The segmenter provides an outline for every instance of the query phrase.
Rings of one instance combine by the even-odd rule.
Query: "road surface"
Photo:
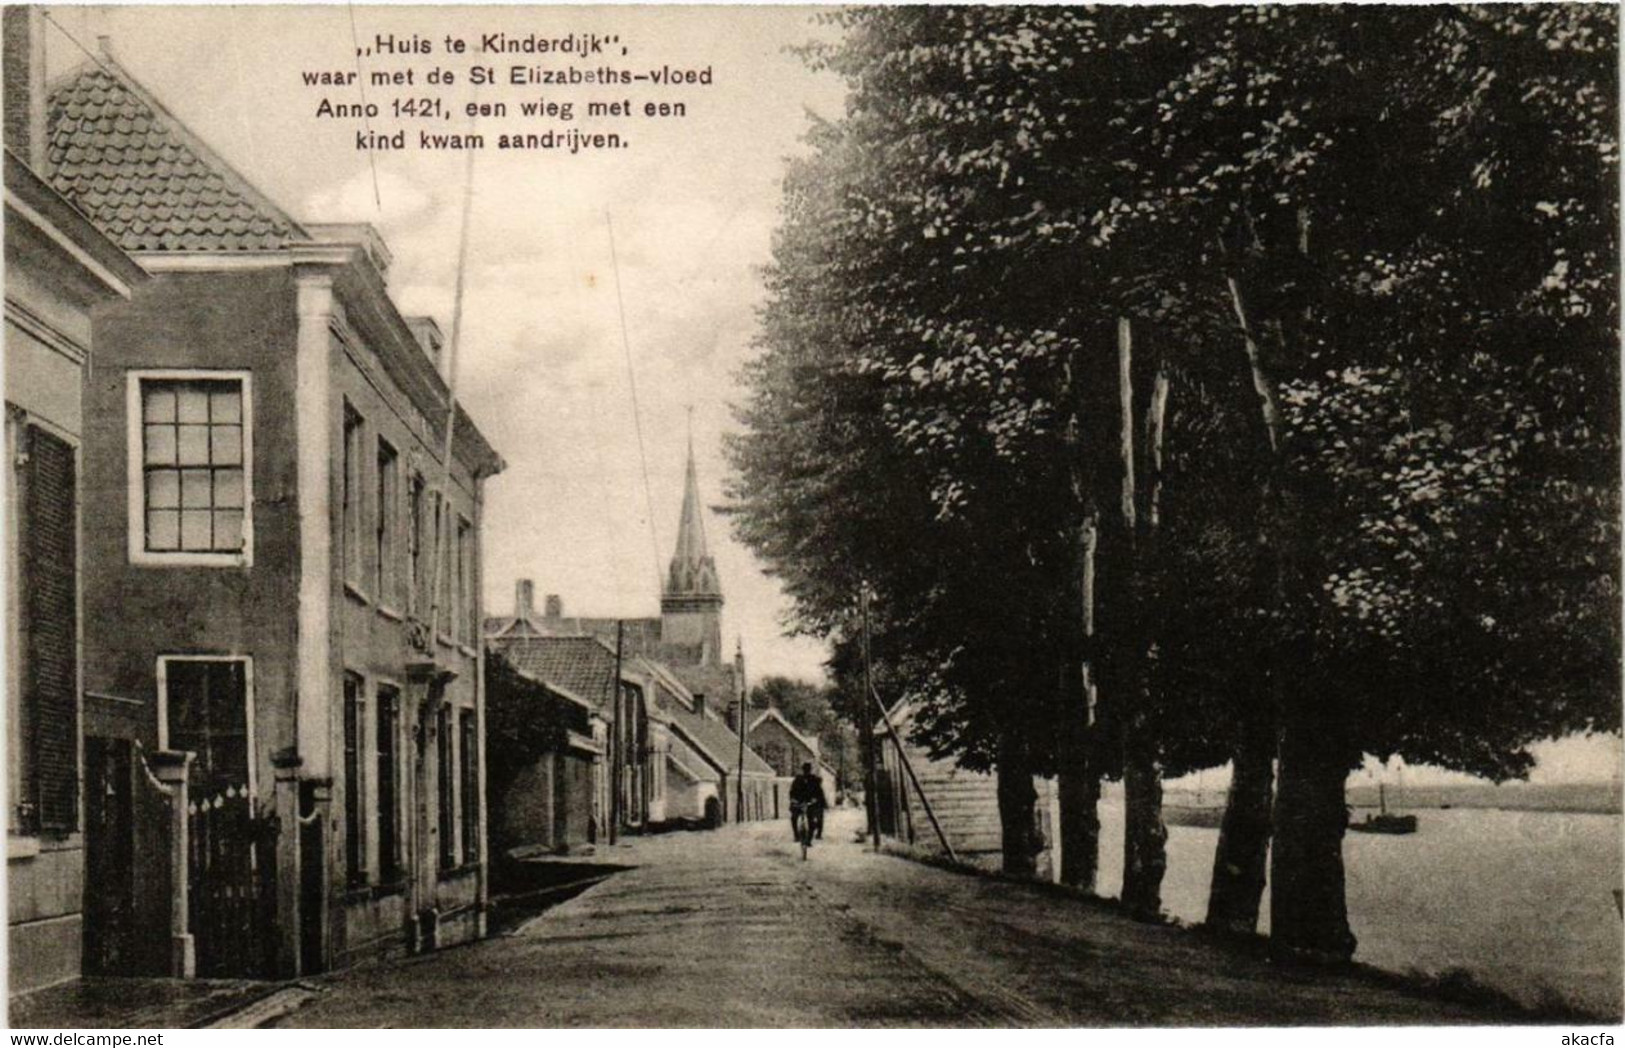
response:
[[[402,962],[364,966],[318,980],[325,991],[278,1025],[324,1027],[779,1027],[1430,1024],[1496,1021],[1485,1013],[1393,988],[1365,974],[1285,973],[1254,957],[1215,947],[1187,930],[1130,923],[1102,904],[1066,897],[1045,889],[938,869],[858,845],[856,812],[833,815],[824,840],[803,863],[785,822],[637,839],[599,852],[604,861],[633,866],[505,935]]]

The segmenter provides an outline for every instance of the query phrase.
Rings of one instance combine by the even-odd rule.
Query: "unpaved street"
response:
[[[1134,925],[1101,906],[1044,890],[936,869],[852,843],[859,823],[856,813],[841,813],[804,864],[783,823],[731,826],[713,833],[671,834],[600,851],[602,859],[634,866],[502,937],[401,963],[367,966],[320,980],[326,991],[281,1026],[630,1026],[725,1027],[1137,1025],[1485,1022],[1493,1017],[1384,987],[1364,974],[1293,974],[1212,946],[1183,929]]]

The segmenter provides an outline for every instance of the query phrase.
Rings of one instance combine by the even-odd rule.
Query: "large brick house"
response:
[[[15,993],[80,975],[83,955],[86,818],[80,706],[80,528],[85,502],[80,482],[86,426],[81,387],[93,350],[91,312],[98,304],[125,299],[145,280],[145,272],[43,179],[46,168],[44,51],[39,9],[13,6],[4,10],[4,190],[5,304],[6,602],[8,856],[8,982]]]
[[[480,934],[487,900],[483,795],[479,540],[486,482],[503,464],[465,413],[457,412],[449,464],[441,454],[449,401],[439,330],[430,319],[402,317],[387,292],[389,253],[369,227],[306,224],[291,217],[201,141],[107,53],[56,83],[50,97],[50,181],[154,276],[139,295],[96,312],[97,366],[85,385],[85,726],[97,746],[149,763],[180,762],[189,816],[155,847],[142,847],[140,817],[105,826],[138,860],[98,892],[129,893],[172,855],[170,893],[186,900],[159,930],[143,912],[106,913],[112,939],[171,941],[167,957],[132,966],[211,975],[286,975],[338,966],[370,953],[429,948]]]

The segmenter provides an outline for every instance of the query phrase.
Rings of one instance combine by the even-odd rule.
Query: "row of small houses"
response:
[[[821,764],[818,741],[803,734],[774,709],[748,711],[743,746],[738,733],[741,689],[718,700],[685,684],[683,669],[640,655],[618,655],[612,643],[598,636],[559,631],[560,625],[519,618],[488,638],[491,660],[487,696],[492,723],[511,724],[540,721],[558,726],[554,739],[492,759],[490,838],[503,853],[569,852],[604,842],[612,822],[621,833],[708,828],[727,822],[788,818],[789,782],[801,762]]]
[[[4,9],[6,519],[9,983],[13,993],[83,975],[285,976],[343,966],[365,956],[431,949],[483,935],[490,896],[492,822],[519,846],[564,847],[601,837],[613,816],[628,830],[776,815],[789,766],[771,768],[731,730],[744,687],[742,655],[720,661],[720,588],[705,543],[691,456],[683,529],[657,617],[633,622],[618,660],[599,620],[500,622],[488,644],[515,668],[500,703],[560,703],[572,711],[545,752],[501,755],[525,767],[499,799],[487,796],[487,623],[480,612],[485,485],[505,463],[449,394],[440,330],[432,319],[402,315],[388,291],[389,252],[371,227],[297,221],[219,156],[118,63],[110,49],[47,86],[40,9]]]

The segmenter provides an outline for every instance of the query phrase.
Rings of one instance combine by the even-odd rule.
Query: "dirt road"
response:
[[[1362,974],[1292,973],[1207,943],[1182,929],[1133,924],[1104,906],[1058,896],[1043,889],[964,875],[869,851],[855,842],[856,814],[840,813],[805,864],[782,822],[640,839],[603,853],[604,860],[635,866],[504,936],[400,963],[364,967],[323,979],[326,992],[279,1025],[372,1027],[521,1026],[826,1027],[857,1026],[1058,1026],[1448,1023],[1497,1021],[1495,1017],[1390,988]]]

